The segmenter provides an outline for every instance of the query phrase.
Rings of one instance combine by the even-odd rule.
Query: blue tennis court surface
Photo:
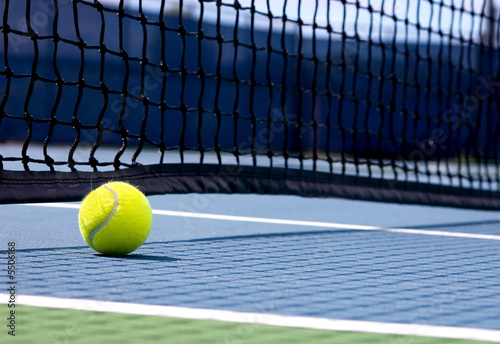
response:
[[[460,210],[418,206],[404,206],[332,199],[312,199],[283,196],[213,195],[169,195],[148,197],[155,213],[150,237],[140,249],[125,258],[103,257],[87,247],[80,235],[77,221],[78,203],[36,205],[4,205],[0,207],[2,243],[15,242],[17,248],[18,288],[20,295],[30,295],[133,303],[323,318],[500,330],[500,216],[495,212]],[[423,233],[389,232],[390,228],[417,229]],[[318,222],[345,226],[324,229]],[[290,221],[282,223],[270,223],[277,219]],[[362,226],[373,226],[375,230],[364,230]],[[173,215],[160,215],[169,210]]]
[[[500,0],[314,0],[111,0],[33,1],[2,1],[0,80],[0,258],[0,344],[110,344],[263,344],[358,344],[469,344],[500,343],[500,34]],[[87,192],[111,180],[129,182],[148,195],[154,218],[150,237],[137,251],[123,257],[102,255],[87,246],[78,229],[79,202]],[[91,247],[124,229],[116,226],[148,212],[131,212],[133,198],[124,200],[110,187],[108,214],[89,214]],[[373,203],[369,200],[430,206]]]

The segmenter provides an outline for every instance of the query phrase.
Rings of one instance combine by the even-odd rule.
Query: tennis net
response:
[[[332,197],[490,209],[500,209],[500,142],[498,45],[500,41],[496,0],[387,0],[356,1],[346,0],[216,0],[95,0],[1,0],[0,128],[0,203],[80,199],[90,188],[111,179],[124,179],[139,186],[148,194],[200,192],[294,194],[303,196]]]

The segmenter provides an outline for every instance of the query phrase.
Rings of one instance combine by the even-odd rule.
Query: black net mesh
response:
[[[3,12],[1,21],[0,102],[0,182],[2,202],[78,199],[93,185],[113,178],[130,180],[148,193],[189,192],[248,192],[330,196],[499,209],[499,154],[500,142],[498,45],[500,37],[495,0],[366,0],[362,1],[294,0],[180,0],[94,0],[0,0]]]

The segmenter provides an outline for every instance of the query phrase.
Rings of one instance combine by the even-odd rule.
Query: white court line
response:
[[[335,229],[371,231],[380,231],[398,233],[425,235],[464,238],[492,240],[496,240],[500,241],[500,235],[477,234],[471,233],[452,232],[402,228],[387,228],[375,226],[355,225],[324,222],[305,221],[250,217],[211,214],[160,210],[153,210],[153,214],[158,215],[182,217],[207,219],[244,222],[289,225],[315,227]],[[78,209],[80,208],[80,204],[62,203],[34,203],[32,204],[24,204],[31,206]]]
[[[40,296],[22,295],[17,295],[16,305],[61,309],[65,309],[151,316],[197,320],[209,320],[236,323],[298,328],[333,331],[356,332],[379,334],[414,336],[496,342],[500,341],[500,331],[484,329],[413,324],[403,324],[365,321],[343,320],[295,316],[287,316],[271,314],[242,312],[181,307],[118,302],[99,301],[83,299],[72,299]],[[0,294],[0,303],[7,304],[9,298],[9,294]]]

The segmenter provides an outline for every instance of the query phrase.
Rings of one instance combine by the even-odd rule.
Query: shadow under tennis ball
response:
[[[133,254],[122,256],[106,255],[98,253],[97,253],[93,256],[108,258],[117,258],[129,260],[143,260],[154,261],[173,262],[180,261],[181,259],[169,257],[159,256],[148,255],[138,254]]]

